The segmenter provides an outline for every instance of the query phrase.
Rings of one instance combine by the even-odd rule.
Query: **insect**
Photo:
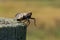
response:
[[[28,12],[26,13],[17,13],[15,16],[16,19],[18,19],[16,20],[20,22],[24,20],[26,20],[23,22],[26,22],[27,21],[29,26],[30,22],[31,24],[30,19],[34,20],[34,24],[36,25],[36,19],[31,17],[32,16],[32,12]]]

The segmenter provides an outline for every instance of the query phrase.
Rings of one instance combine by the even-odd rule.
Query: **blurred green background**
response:
[[[31,19],[31,23],[29,27],[28,25],[27,32],[27,34],[26,39],[29,40],[60,40],[60,0],[0,0],[0,17],[3,17],[14,18],[16,13],[19,12],[25,12],[32,11],[33,14],[32,17],[36,18],[36,24],[37,24],[35,27],[33,22]]]

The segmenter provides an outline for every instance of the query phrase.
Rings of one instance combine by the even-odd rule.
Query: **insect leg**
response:
[[[35,21],[34,22],[34,23],[36,27],[36,19],[34,18],[29,18]]]

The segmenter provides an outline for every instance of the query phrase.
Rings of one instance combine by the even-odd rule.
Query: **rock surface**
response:
[[[7,26],[12,27],[10,26],[15,27],[18,25],[23,26],[25,26],[25,24],[21,22],[19,24],[18,21],[16,19],[8,18],[4,18],[0,17],[0,27],[9,27]]]

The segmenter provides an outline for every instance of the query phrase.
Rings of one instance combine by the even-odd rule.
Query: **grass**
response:
[[[30,32],[27,33],[27,40],[60,40],[60,30],[56,30],[52,31],[54,30],[48,30],[50,31],[46,30],[48,31],[44,30],[38,30],[37,28],[37,30]]]
[[[60,7],[59,9],[60,5],[59,7],[60,3],[56,2],[46,1],[16,1],[18,2],[14,1],[16,2],[12,1],[7,1],[9,2],[0,2],[0,17],[3,17],[14,18],[15,14],[18,12],[25,12],[32,11],[33,14],[32,17],[35,17],[37,21],[36,25],[37,24],[36,28],[34,25],[32,20],[31,23],[27,30],[28,30],[27,33],[27,40],[59,40],[60,38],[60,31],[59,26],[60,28],[60,21],[59,23],[60,19]],[[35,29],[34,30],[34,28],[35,28]]]

